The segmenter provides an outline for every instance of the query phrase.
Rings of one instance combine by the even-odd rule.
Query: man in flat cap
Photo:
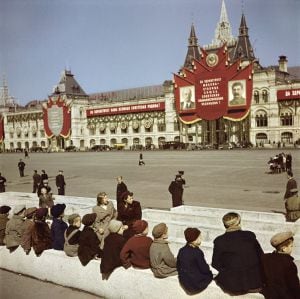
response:
[[[56,184],[58,191],[58,195],[65,195],[65,185],[66,185],[63,174],[63,170],[59,170],[59,174],[56,177]]]
[[[219,271],[218,275],[215,278],[216,283],[226,292],[235,295],[245,294],[251,292],[259,292],[262,287],[262,276],[261,255],[263,254],[263,250],[258,242],[254,233],[250,231],[245,231],[241,230],[241,216],[233,211],[224,215],[222,220],[226,230],[224,234],[219,236],[214,240],[214,244],[212,262],[212,266]]]
[[[264,285],[262,293],[268,299],[284,298],[287,299],[296,299],[300,298],[300,286],[298,274],[297,267],[293,261],[291,254],[293,247],[294,237],[293,239],[294,234],[290,231],[275,234],[270,240],[271,244],[276,250],[271,253],[267,253],[262,256],[262,261],[264,273]]]

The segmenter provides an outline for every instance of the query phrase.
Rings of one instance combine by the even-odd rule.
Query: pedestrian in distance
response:
[[[123,181],[123,180],[122,176],[118,176],[116,179],[117,179],[116,197],[117,202],[117,206],[119,206],[119,204],[122,200],[122,196],[127,190],[128,192],[127,186]]]
[[[286,199],[285,205],[286,211],[286,220],[290,222],[293,222],[297,221],[300,217],[300,198],[298,195],[298,191],[296,188],[290,190],[290,197]]]
[[[33,179],[33,189],[32,193],[36,193],[41,182],[41,177],[38,173],[37,170],[34,170]]]
[[[178,173],[175,177],[175,180],[170,183],[168,190],[171,193],[172,197],[172,206],[175,207],[182,205],[183,205],[183,198],[182,200],[183,194],[183,190],[184,192],[183,186],[185,182],[185,181],[182,180],[182,176],[179,174]]]
[[[18,161],[18,166],[20,177],[24,177],[24,173],[25,165],[26,165],[21,158],[19,162]]]
[[[144,165],[145,167],[145,163],[143,159],[143,155],[141,152],[139,155],[139,164],[138,165],[140,166]]]
[[[179,281],[181,285],[187,294],[192,295],[200,292],[207,288],[207,287],[213,279],[213,275],[205,259],[204,255],[202,251],[199,247],[201,244],[201,231],[196,228],[188,228],[184,230],[184,234],[187,244],[179,250],[177,258],[177,268]]]
[[[43,180],[48,180],[48,176],[45,170],[41,170],[41,182],[45,181]]]
[[[29,153],[27,149],[24,150],[24,155],[25,159],[28,158],[29,158]]]
[[[49,185],[48,179],[44,179],[44,181],[43,179],[38,187],[37,194],[39,196],[40,196],[42,192],[41,193],[42,188],[46,188],[48,194],[52,194],[51,191],[51,187]]]
[[[300,299],[300,286],[297,267],[291,254],[292,252],[294,240],[294,234],[290,231],[275,234],[271,239],[271,245],[276,249],[271,253],[267,253],[262,256],[262,262],[264,273],[264,286],[262,292],[266,299],[279,299],[283,298],[288,299]]]
[[[65,188],[66,184],[64,179],[63,170],[59,170],[59,174],[56,177],[56,184],[58,191],[58,195],[65,195]]]
[[[6,179],[0,172],[0,193],[6,192],[5,191],[6,183]]]

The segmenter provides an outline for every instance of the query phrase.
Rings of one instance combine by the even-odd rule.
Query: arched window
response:
[[[106,140],[104,139],[100,139],[100,145],[105,145],[106,144]]]
[[[91,139],[90,142],[90,147],[94,146],[96,143],[95,139]]]
[[[254,102],[257,104],[259,104],[259,92],[258,91],[254,91]]]
[[[174,139],[175,142],[180,142],[180,136],[175,136]]]
[[[256,127],[267,127],[268,125],[268,117],[266,112],[262,110],[258,110],[260,111],[257,111],[255,117]]]
[[[257,133],[256,136],[256,143],[261,144],[261,143],[264,144],[268,142],[267,135],[268,134],[262,133]]]
[[[128,143],[128,139],[126,138],[122,138],[121,143],[125,144],[127,147]]]
[[[285,110],[287,111],[282,111],[280,115],[280,120],[281,126],[292,126],[293,124],[293,115],[291,111],[289,110]]]
[[[113,137],[110,141],[110,145],[113,146],[117,143],[117,140],[114,138]]]
[[[291,144],[293,143],[293,134],[290,132],[283,132],[281,135],[281,141],[282,143]]]
[[[269,95],[267,90],[263,90],[262,93],[262,98],[264,103],[267,103],[268,101]]]

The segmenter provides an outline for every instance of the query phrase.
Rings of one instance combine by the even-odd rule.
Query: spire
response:
[[[248,28],[246,24],[246,19],[244,13],[242,13],[241,21],[239,29],[239,34],[237,43],[235,48],[233,52],[233,60],[240,58],[243,60],[253,61],[255,58],[252,46],[250,42],[249,36],[248,33]]]
[[[191,68],[192,68],[192,60],[195,59],[200,60],[201,56],[201,52],[198,44],[198,40],[196,36],[194,25],[195,24],[192,24],[190,34],[190,36],[188,40],[188,51],[185,59],[184,66],[184,67]]]
[[[3,75],[3,82],[1,87],[0,88],[0,106],[9,106],[14,104],[14,98],[9,95],[9,91],[7,81],[5,75]]]
[[[232,34],[231,27],[228,17],[226,8],[224,0],[222,0],[221,10],[220,19],[217,25],[215,32],[215,36],[213,41],[212,42],[213,45],[217,46],[221,46],[225,42],[229,44],[231,44],[235,42],[235,40]]]

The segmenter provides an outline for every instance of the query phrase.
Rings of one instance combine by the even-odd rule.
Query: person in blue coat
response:
[[[207,287],[213,279],[213,275],[210,269],[208,264],[206,263],[204,255],[202,251],[199,247],[201,243],[201,231],[196,228],[187,228],[184,232],[185,238],[187,242],[185,246],[180,249],[177,258],[177,269],[178,273],[179,281],[181,285],[187,294],[192,295],[200,292],[207,288]]]
[[[65,241],[64,234],[66,230],[68,227],[67,223],[63,221],[64,211],[67,205],[63,204],[55,204],[51,209],[51,214],[53,217],[53,221],[51,227],[52,248],[56,250],[64,250],[64,245]]]

